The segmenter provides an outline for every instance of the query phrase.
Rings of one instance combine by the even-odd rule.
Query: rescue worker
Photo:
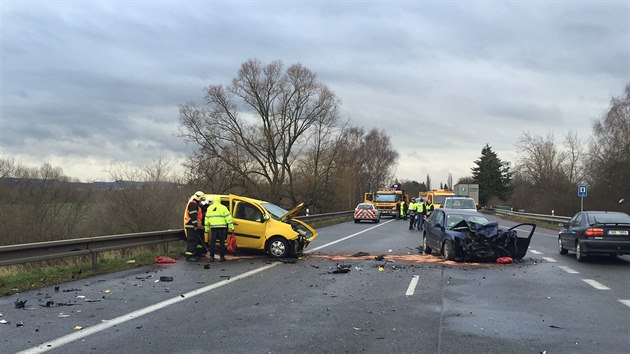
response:
[[[234,229],[233,220],[228,208],[221,204],[220,198],[209,195],[207,199],[209,206],[206,213],[205,220],[205,229],[210,235],[210,262],[214,262],[215,258],[214,258],[216,243],[217,239],[220,243],[220,261],[225,262],[225,253],[226,247],[225,243],[227,236],[228,230],[233,231]]]
[[[203,214],[200,202],[204,194],[202,191],[198,191],[189,198],[184,215],[184,229],[187,242],[187,248],[185,253],[187,261],[194,262],[199,260],[199,246],[203,247],[203,241],[204,223]]]
[[[400,203],[400,219],[402,219],[406,220],[407,218],[406,211],[407,213],[407,206],[404,200],[401,200]]]
[[[425,206],[426,212],[426,213],[427,218],[434,209],[434,206],[431,201],[430,202],[427,198],[426,208]]]
[[[418,203],[416,204],[417,220],[417,230],[421,231],[424,221],[425,215],[426,217],[426,209],[423,198],[420,198]]]
[[[415,198],[412,198],[408,208],[410,221],[409,224],[409,230],[412,230],[414,227],[416,215],[416,205]]]
[[[400,220],[398,219],[402,219],[401,204],[401,202],[397,202],[396,205],[395,215],[395,219]]]

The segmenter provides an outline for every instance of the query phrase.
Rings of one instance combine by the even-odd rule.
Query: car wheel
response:
[[[273,258],[283,258],[289,256],[289,244],[287,240],[281,237],[275,237],[270,240],[267,245],[267,253]]]
[[[447,239],[444,243],[442,253],[443,259],[451,261],[455,260],[456,255],[455,254],[455,250],[454,246],[452,242],[448,240]]]
[[[432,249],[428,246],[427,241],[427,237],[426,232],[423,236],[423,250],[424,254],[430,255],[432,253]]]
[[[581,242],[578,241],[576,245],[576,249],[575,251],[576,255],[576,259],[578,262],[582,262],[586,260],[587,255],[584,251],[583,253]]]
[[[375,223],[379,223],[380,221],[380,217],[376,219],[375,222]]]
[[[564,255],[565,255],[569,252],[568,251],[567,249],[562,247],[562,243],[560,238],[558,238],[558,246],[559,254]]]
[[[359,219],[354,219],[355,224],[356,223],[359,223]]]

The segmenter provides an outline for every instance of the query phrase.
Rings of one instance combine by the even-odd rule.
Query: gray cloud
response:
[[[486,142],[504,159],[514,159],[514,143],[522,133],[545,134],[552,130],[558,138],[572,128],[585,138],[591,131],[591,123],[607,108],[611,96],[619,95],[628,81],[629,43],[628,2],[330,2],[113,2],[6,2],[2,5],[2,83],[0,155],[17,157],[26,163],[58,162],[68,175],[84,179],[107,178],[106,166],[115,162],[142,163],[160,157],[180,159],[193,149],[178,138],[178,104],[203,101],[203,88],[211,84],[228,84],[243,62],[253,57],[264,61],[281,60],[287,65],[299,62],[311,69],[342,99],[342,114],[358,125],[385,129],[401,154],[397,177],[423,181],[429,173],[435,184],[445,180],[449,172],[456,178],[468,175]]]

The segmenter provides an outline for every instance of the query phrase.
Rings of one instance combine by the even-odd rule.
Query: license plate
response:
[[[627,230],[609,230],[608,233],[608,235],[622,235],[626,236],[629,235],[629,231]]]

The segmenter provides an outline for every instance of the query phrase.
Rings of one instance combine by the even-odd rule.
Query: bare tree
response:
[[[593,184],[593,193],[589,193],[589,200],[594,207],[611,210],[623,210],[630,213],[630,202],[619,204],[618,200],[630,200],[630,84],[626,86],[624,96],[612,98],[609,110],[600,120],[596,121],[593,127],[594,134],[589,153],[588,172],[589,181]]]
[[[292,190],[293,166],[308,144],[311,134],[322,125],[335,125],[337,121],[338,98],[325,85],[317,81],[315,74],[300,64],[294,64],[284,71],[281,62],[275,61],[265,66],[259,60],[250,60],[244,63],[230,86],[215,85],[207,87],[204,107],[191,104],[180,105],[180,117],[183,137],[199,146],[198,154],[210,161],[219,161],[240,177],[242,183],[255,186],[258,191],[264,191],[261,196],[273,202],[278,202],[284,197],[296,200]]]

